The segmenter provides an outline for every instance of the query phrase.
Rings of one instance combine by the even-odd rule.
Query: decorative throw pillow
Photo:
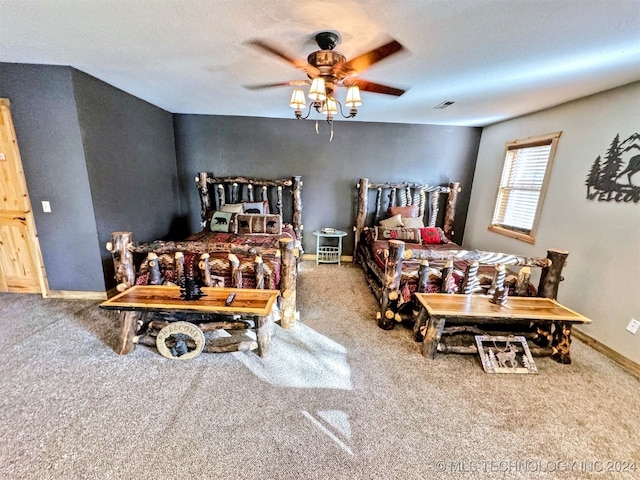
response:
[[[405,227],[410,228],[424,228],[424,226],[423,222],[421,218],[413,217],[405,218],[407,217],[402,217],[402,221]]]
[[[235,225],[234,218],[235,214],[229,212],[215,211],[212,216],[210,222],[209,226],[211,231],[216,232],[228,232],[235,233]]]
[[[219,210],[223,212],[238,213],[244,213],[244,206],[241,202],[237,204],[227,204],[220,206]]]
[[[418,217],[419,211],[418,205],[410,205],[408,206],[394,206],[389,208],[389,214],[392,216],[399,214],[404,218],[413,218]]]
[[[437,227],[425,227],[425,228],[419,228],[421,236],[423,245],[434,245],[447,243],[448,240],[445,235],[441,228]]]
[[[238,234],[253,234],[257,233],[266,234],[276,234],[280,235],[282,232],[282,223],[280,215],[238,214],[237,216]]]
[[[391,228],[377,227],[377,240],[389,240],[393,239],[407,241],[405,242],[420,244],[421,242],[420,229],[414,228]]]
[[[401,218],[401,214],[397,214],[387,219],[383,220],[380,221],[380,226],[384,227],[385,228],[391,228],[400,227],[404,226],[404,225]]]
[[[269,202],[265,200],[266,201],[252,202],[243,202],[243,212],[239,213],[252,214],[257,214],[262,215],[269,214]]]

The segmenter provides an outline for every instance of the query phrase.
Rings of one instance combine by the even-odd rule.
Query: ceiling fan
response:
[[[256,90],[274,87],[291,86],[296,87],[291,98],[290,106],[295,109],[296,118],[308,118],[312,105],[317,111],[327,115],[327,119],[330,123],[339,106],[342,117],[349,118],[356,116],[358,106],[362,104],[359,93],[360,90],[382,94],[397,96],[404,94],[405,90],[364,80],[357,77],[369,67],[404,48],[399,42],[392,40],[387,43],[347,61],[346,56],[333,49],[340,41],[339,33],[324,30],[314,36],[320,50],[310,53],[306,61],[292,57],[279,48],[262,40],[255,39],[248,42],[252,46],[277,57],[306,73],[309,79],[305,80],[293,80],[281,82],[244,86],[249,89]],[[334,97],[336,87],[347,87],[348,91],[345,103],[350,109],[349,115],[342,114],[342,105]],[[309,97],[313,101],[306,116],[302,116],[302,111],[306,106],[304,93],[300,87],[310,84]]]

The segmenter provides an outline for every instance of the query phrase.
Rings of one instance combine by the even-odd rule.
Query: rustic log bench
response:
[[[534,325],[538,327],[537,337],[546,341],[551,337],[550,348],[540,347],[530,347],[533,355],[551,355],[554,360],[564,364],[571,364],[570,351],[572,323],[591,323],[591,320],[549,298],[537,297],[509,297],[505,305],[493,304],[488,295],[443,294],[437,293],[433,294],[419,293],[415,295],[422,307],[414,325],[414,336],[419,341],[423,336],[422,355],[430,359],[434,359],[436,352],[447,353],[477,353],[476,345],[460,346],[448,346],[441,342],[442,335],[453,332],[486,335],[485,329],[494,329],[498,326],[513,325],[529,326]]]
[[[224,345],[204,344],[203,351],[210,353],[216,353],[257,349],[257,354],[263,357],[267,355],[270,342],[270,327],[268,321],[274,303],[280,292],[276,290],[202,287],[205,296],[195,300],[182,300],[180,293],[180,288],[176,286],[140,285],[130,288],[100,304],[101,308],[120,311],[120,335],[116,351],[120,354],[130,354],[138,343],[156,347],[156,338],[148,332],[150,326],[158,328],[167,326],[174,320],[185,320],[203,330],[223,329],[228,330],[247,329],[250,325],[244,319],[253,320],[253,326],[256,332],[257,342],[240,342]],[[145,321],[149,312],[165,317],[168,321]],[[236,295],[230,305],[225,304],[231,292]],[[228,319],[235,316],[242,320]],[[202,323],[196,323],[199,317]]]

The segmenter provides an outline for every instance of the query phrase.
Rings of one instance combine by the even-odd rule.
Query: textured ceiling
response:
[[[302,59],[318,48],[312,36],[322,30],[339,31],[343,41],[335,48],[349,59],[395,38],[407,49],[378,63],[360,75],[363,79],[407,89],[401,98],[365,92],[356,121],[389,122],[481,126],[545,108],[640,79],[640,0],[309,0],[0,0],[0,62],[70,65],[170,112],[293,118],[293,112],[288,105],[290,86],[250,92],[242,85],[305,79],[305,73],[246,44],[256,38],[277,45],[294,57]],[[445,100],[456,104],[443,110],[433,108]],[[336,96],[345,98],[342,88]]]

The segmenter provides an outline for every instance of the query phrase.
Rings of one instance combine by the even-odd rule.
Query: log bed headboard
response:
[[[370,183],[367,178],[361,178],[357,185],[358,193],[353,258],[357,259],[357,249],[360,236],[366,227],[374,227],[381,219],[386,218],[385,212],[392,206],[419,205],[419,217],[423,219],[425,226],[441,226],[448,238],[454,235],[453,228],[457,199],[460,189],[460,185],[457,181],[447,186],[439,186],[410,182],[382,183]],[[442,199],[442,194],[447,194],[443,225],[437,225]],[[370,211],[368,206],[369,194],[371,190],[376,190],[375,199],[375,209]]]
[[[195,179],[201,201],[201,218],[203,226],[210,214],[221,206],[230,203],[261,201],[269,201],[269,212],[279,214],[282,218],[282,222],[291,224],[301,246],[303,229],[302,218],[302,200],[301,193],[303,184],[300,176],[293,176],[288,178],[271,180],[242,177],[217,177],[211,176],[206,172],[199,172]],[[292,196],[283,195],[286,190]]]

